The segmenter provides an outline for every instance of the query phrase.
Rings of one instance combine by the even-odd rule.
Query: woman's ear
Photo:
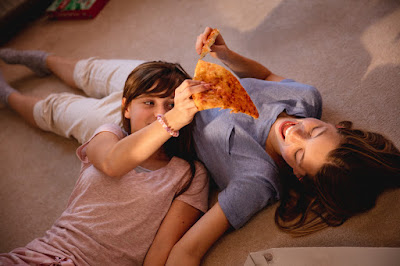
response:
[[[293,171],[294,174],[298,179],[300,181],[304,178],[305,174],[306,173],[302,173],[302,171],[296,171],[294,168]]]
[[[130,108],[129,104],[128,106],[124,106],[126,105],[126,99],[124,96],[122,99],[122,107],[124,110],[124,117],[128,119],[132,118],[130,116]]]

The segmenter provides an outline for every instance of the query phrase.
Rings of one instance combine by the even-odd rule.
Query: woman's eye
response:
[[[300,149],[296,151],[295,154],[295,160],[297,164],[300,164],[302,160],[302,158],[304,154],[303,150],[301,149]]]
[[[314,136],[317,131],[316,129],[320,128],[319,127],[316,127],[312,128],[312,129],[310,133],[310,136]]]

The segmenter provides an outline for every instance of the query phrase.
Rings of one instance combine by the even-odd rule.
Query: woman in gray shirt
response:
[[[220,60],[236,74],[258,109],[260,116],[257,120],[244,114],[229,114],[229,110],[207,110],[196,113],[194,135],[196,150],[199,157],[205,164],[221,191],[218,196],[218,201],[184,236],[174,247],[166,264],[174,265],[178,262],[188,265],[197,265],[209,247],[230,227],[240,228],[257,212],[272,202],[280,199],[281,203],[275,215],[277,225],[282,229],[293,234],[301,235],[317,231],[328,226],[338,226],[353,215],[372,208],[378,195],[385,189],[400,186],[400,154],[397,148],[380,134],[358,130],[351,130],[351,122],[342,122],[336,125],[321,121],[322,100],[320,94],[314,87],[302,84],[276,75],[259,63],[235,53],[227,47],[220,34],[211,48],[211,55]],[[199,54],[208,36],[212,29],[207,27],[197,38],[196,49]]]

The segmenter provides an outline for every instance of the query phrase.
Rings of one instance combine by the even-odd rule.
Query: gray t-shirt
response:
[[[196,114],[194,134],[195,145],[199,158],[206,166],[215,181],[222,191],[217,198],[224,213],[232,226],[237,229],[244,225],[254,214],[269,204],[279,199],[279,193],[280,187],[278,177],[278,169],[275,163],[265,150],[266,140],[271,127],[280,113],[284,111],[290,115],[319,118],[321,117],[322,103],[321,97],[316,88],[287,79],[280,82],[274,82],[248,78],[240,80],[246,90],[259,111],[259,118],[255,119],[242,113],[230,114],[230,110],[213,109],[202,111]]]

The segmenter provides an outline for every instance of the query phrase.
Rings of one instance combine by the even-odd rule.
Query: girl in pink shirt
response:
[[[192,143],[191,122],[197,110],[191,98],[191,94],[207,90],[209,85],[201,82],[190,80],[190,76],[177,64],[162,62],[147,62],[135,67],[126,80],[122,97],[121,114],[123,128],[114,124],[107,124],[99,127],[93,135],[78,148],[77,154],[82,163],[80,175],[71,195],[66,209],[44,237],[35,239],[25,247],[15,249],[9,253],[0,255],[0,265],[16,264],[67,265],[164,265],[173,246],[208,208],[208,179],[206,170],[196,159]],[[69,61],[71,68],[64,67],[59,75],[74,85],[73,70],[78,61]],[[27,104],[22,106],[30,112],[38,100],[31,97],[26,97]],[[64,60],[55,56],[49,56],[48,61],[51,70],[52,62]],[[17,93],[13,93],[10,99],[21,96]],[[32,124],[36,126],[36,121],[28,118]]]

